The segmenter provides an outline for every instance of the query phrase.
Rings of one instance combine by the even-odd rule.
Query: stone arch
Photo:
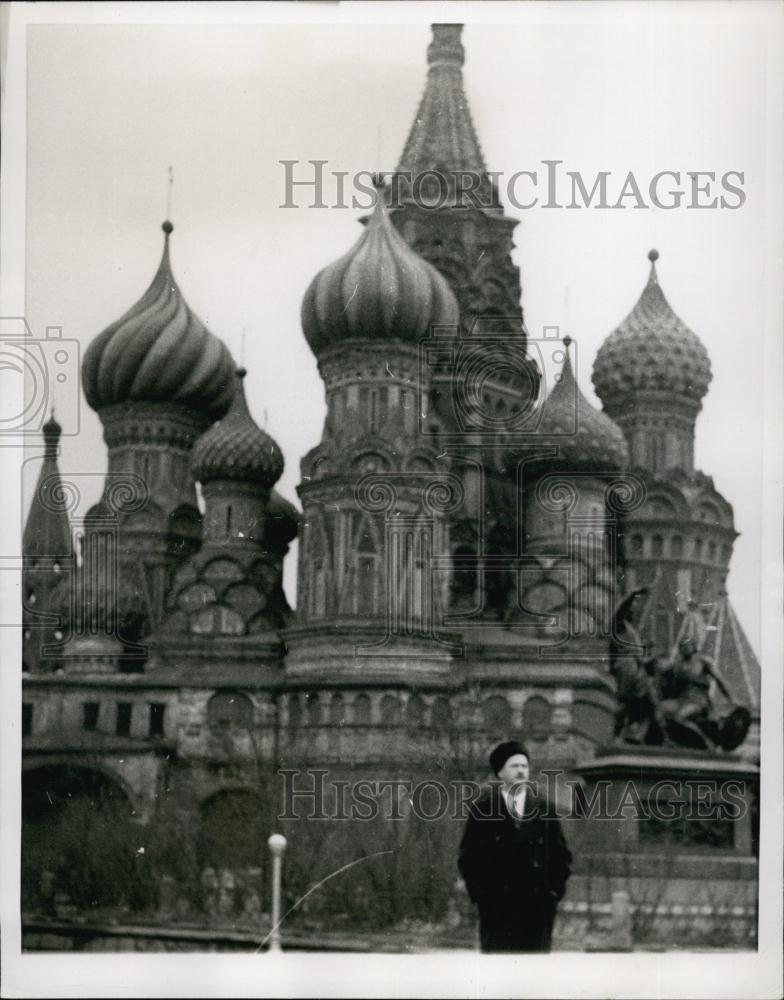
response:
[[[85,762],[35,761],[24,766],[22,778],[22,905],[34,909],[45,900],[44,875],[57,892],[63,892],[71,903],[82,909],[95,905],[149,905],[154,893],[143,871],[135,872],[132,861],[141,838],[145,837],[134,802],[136,797],[123,779],[109,768]]]
[[[59,803],[64,804],[65,800],[77,794],[104,801],[115,800],[122,809],[127,808],[130,819],[136,814],[136,796],[126,780],[106,765],[98,762],[82,763],[50,762],[42,763],[32,761],[23,763],[22,787],[23,791],[23,817],[27,809],[35,810],[40,806],[45,813],[57,808]],[[39,801],[39,792],[43,800]]]

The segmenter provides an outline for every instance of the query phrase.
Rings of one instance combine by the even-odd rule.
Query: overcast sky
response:
[[[295,502],[300,458],[320,437],[324,411],[322,383],[299,326],[300,299],[314,274],[358,238],[360,210],[284,208],[282,160],[327,159],[329,170],[394,169],[425,83],[430,11],[409,6],[405,24],[352,25],[344,8],[337,23],[185,25],[35,25],[28,33],[26,314],[35,334],[54,324],[83,347],[143,294],[158,265],[167,206],[167,167],[174,166],[172,261],[176,278],[190,306],[248,367],[248,397],[254,417],[278,440],[287,461],[280,491]],[[715,23],[713,5],[692,6],[691,24],[668,5],[678,23],[667,24],[661,7],[592,6],[567,19],[565,7],[505,5],[507,24],[470,23],[464,30],[466,91],[489,168],[508,175],[558,158],[590,180],[600,170],[611,170],[610,189],[617,192],[630,170],[644,187],[657,171],[743,171],[746,202],[739,210],[579,210],[506,207],[520,222],[515,235],[527,325],[534,337],[548,324],[567,329],[578,344],[578,382],[591,401],[590,366],[601,342],[633,307],[648,277],[648,249],[659,249],[659,280],[673,308],[706,344],[715,376],[697,424],[696,463],[734,506],[738,538],[728,585],[754,647],[759,649],[760,547],[764,345],[781,333],[766,327],[765,297],[780,261],[767,254],[763,240],[770,206],[766,184],[766,32],[765,24]],[[97,474],[85,502],[96,500],[106,460],[99,419],[83,402],[79,436],[62,439],[62,471]],[[295,560],[289,555],[286,588],[293,592]]]

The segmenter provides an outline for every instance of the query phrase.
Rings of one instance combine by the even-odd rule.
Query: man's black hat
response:
[[[514,740],[501,743],[491,752],[489,759],[490,765],[494,773],[498,774],[510,757],[521,754],[530,760],[528,752],[524,746],[518,741]]]

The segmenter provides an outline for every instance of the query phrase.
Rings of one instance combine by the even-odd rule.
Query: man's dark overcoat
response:
[[[483,951],[548,951],[557,904],[564,895],[572,858],[557,818],[548,818],[547,803],[528,792],[522,820],[510,815],[500,786],[495,786],[472,805],[460,846],[458,866],[471,899],[479,909],[481,947]]]

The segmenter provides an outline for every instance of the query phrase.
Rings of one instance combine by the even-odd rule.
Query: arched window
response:
[[[491,696],[482,703],[482,711],[484,727],[488,730],[500,733],[507,733],[511,725],[511,707],[505,698],[500,696]]]
[[[663,552],[663,541],[662,537],[658,535],[654,535],[652,539],[652,546],[651,551],[652,557],[657,558],[662,556]]]
[[[252,703],[248,697],[236,692],[219,692],[211,697],[207,706],[207,721],[210,726],[222,728],[236,727],[241,728],[248,728],[252,725],[253,709]]]
[[[371,705],[370,698],[364,694],[360,694],[355,697],[353,704],[353,720],[356,725],[369,725],[371,720]]]
[[[533,737],[541,739],[547,736],[551,728],[552,708],[547,699],[537,694],[527,699],[523,709],[522,719],[523,737]]]
[[[381,724],[388,725],[399,725],[401,720],[401,707],[399,699],[395,695],[386,694],[381,698],[380,707]]]
[[[450,728],[452,724],[452,714],[450,704],[447,698],[442,696],[438,696],[433,700],[431,712],[431,721],[433,728],[445,730]]]
[[[636,534],[631,537],[630,541],[631,555],[635,557],[641,557],[643,554],[643,538],[641,534]]]
[[[698,560],[702,558],[703,545],[703,541],[700,537],[694,540],[694,558]]]
[[[406,708],[406,717],[408,725],[412,727],[424,726],[426,713],[426,706],[423,700],[417,695],[412,695],[408,700]]]
[[[321,724],[321,705],[318,694],[311,692],[305,696],[307,715],[307,721],[310,726],[317,726]]]
[[[302,718],[302,711],[300,701],[298,695],[292,693],[288,700],[288,716],[290,728],[298,728],[301,726]]]
[[[716,562],[717,549],[717,545],[715,541],[711,540],[708,546],[708,558],[711,563]]]
[[[679,536],[674,536],[671,541],[671,553],[674,558],[681,558],[683,554],[683,539]]]
[[[344,698],[341,694],[335,693],[330,700],[330,714],[329,712],[330,725],[340,726],[346,723],[346,710]]]

